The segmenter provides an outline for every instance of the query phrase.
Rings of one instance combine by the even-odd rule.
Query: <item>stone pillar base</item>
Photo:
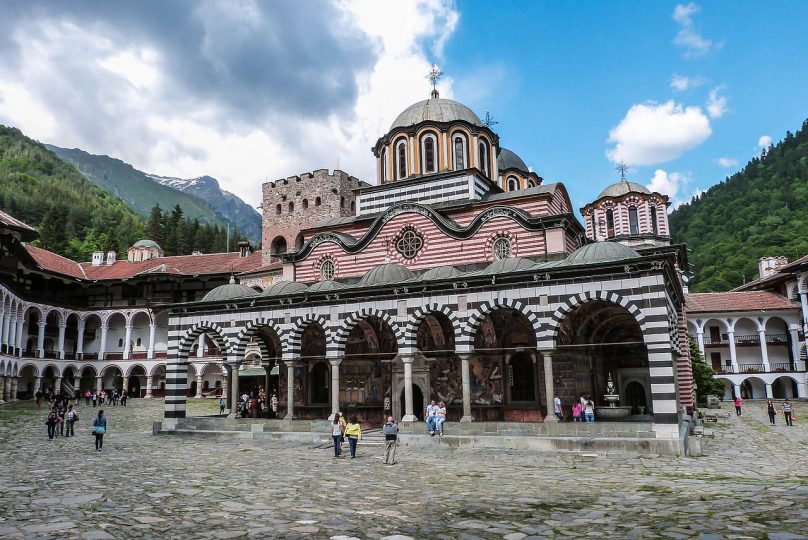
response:
[[[559,421],[555,414],[549,414],[542,420],[546,423],[558,423]]]
[[[460,422],[473,422],[474,420],[472,416],[468,415],[467,416],[463,416],[460,420]]]
[[[417,422],[418,420],[416,416],[414,415],[404,415],[401,421],[404,422]]]

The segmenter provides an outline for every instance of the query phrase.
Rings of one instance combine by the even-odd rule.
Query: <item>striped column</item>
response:
[[[174,361],[170,362],[166,365],[166,374],[165,395],[164,418],[184,418],[186,415],[186,398],[187,388],[188,360],[187,355],[178,355]]]

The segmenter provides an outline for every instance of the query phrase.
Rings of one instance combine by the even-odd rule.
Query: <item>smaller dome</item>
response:
[[[577,265],[594,264],[635,258],[640,256],[635,250],[621,243],[609,241],[600,241],[582,246],[569,255],[563,262],[564,265]]]
[[[632,192],[644,194],[650,194],[650,191],[645,187],[636,183],[623,180],[605,188],[598,196],[597,200],[606,197],[618,197]]]
[[[293,294],[299,293],[304,291],[308,288],[305,284],[291,281],[283,281],[273,284],[262,292],[260,296],[275,296]]]
[[[358,286],[371,286],[391,284],[414,279],[415,277],[412,271],[400,265],[393,263],[386,263],[371,268],[361,279]]]
[[[430,269],[425,272],[421,275],[420,279],[424,281],[428,281],[453,278],[461,275],[461,272],[457,270],[454,266],[447,266],[449,265]]]
[[[500,150],[497,161],[498,169],[500,171],[511,169],[516,169],[525,172],[529,172],[529,169],[525,162],[515,153],[505,148],[500,148]]]
[[[235,283],[234,277],[231,277],[229,283],[215,288],[208,292],[202,299],[203,302],[223,301],[238,298],[258,295],[258,292],[247,286]]]
[[[147,239],[143,239],[138,241],[131,247],[137,247],[154,248],[161,249],[159,245],[155,242],[152,240]]]
[[[327,280],[325,281],[317,282],[308,287],[307,292],[314,293],[325,292],[342,289],[348,286],[343,283],[331,280]]]
[[[534,267],[535,263],[527,259],[515,257],[510,257],[503,259],[497,260],[484,269],[481,273],[486,274],[497,274],[529,269]]]

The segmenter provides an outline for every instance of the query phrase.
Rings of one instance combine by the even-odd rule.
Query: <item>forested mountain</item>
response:
[[[167,255],[190,254],[194,250],[210,253],[224,251],[226,247],[227,230],[217,225],[202,225],[198,220],[186,218],[181,207],[165,213],[158,207],[146,210],[150,218],[148,224],[122,201],[91,182],[72,165],[61,160],[43,145],[25,136],[17,129],[0,125],[0,208],[37,229],[41,237],[35,244],[80,262],[90,260],[92,252],[115,250],[120,258],[124,258],[128,247],[138,240],[153,235]],[[234,250],[240,235],[231,228],[229,249]]]
[[[193,195],[205,201],[208,205],[230,221],[231,226],[235,226],[238,230],[255,243],[261,242],[262,226],[262,218],[259,212],[236,195],[221,188],[217,180],[209,175],[191,179],[185,179],[152,175],[146,175],[154,181],[179,191]]]
[[[757,261],[760,257],[784,255],[791,261],[808,254],[808,119],[796,134],[788,132],[781,142],[765,150],[761,157],[753,159],[740,171],[714,186],[688,204],[683,204],[671,214],[669,220],[673,241],[686,243],[690,251],[689,260],[695,267],[695,277],[691,282],[691,290],[695,292],[728,290],[756,278],[758,273]]]
[[[72,166],[63,162],[41,144],[26,137],[19,130],[0,125],[0,208],[39,230],[41,237],[39,242],[42,247],[77,260],[88,260],[88,253],[112,250],[122,252],[144,234],[144,221],[120,200],[91,183]]]
[[[71,163],[92,182],[121,199],[131,208],[146,219],[152,208],[157,204],[167,209],[172,209],[179,205],[185,217],[198,220],[202,224],[208,224],[224,226],[228,220],[233,228],[239,229],[255,243],[261,239],[261,216],[253,208],[234,195],[220,189],[216,180],[209,177],[202,177],[208,181],[169,179],[145,173],[118,159],[103,155],[94,155],[79,149],[66,149],[51,145],[45,146],[63,160]],[[174,180],[174,183],[162,180]]]

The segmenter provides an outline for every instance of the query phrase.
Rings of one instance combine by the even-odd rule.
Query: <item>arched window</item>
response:
[[[630,233],[631,235],[635,235],[639,234],[639,227],[637,207],[631,206],[628,210],[629,217]]]
[[[316,197],[315,200],[315,206],[321,206],[321,199],[320,197]]]
[[[436,136],[432,133],[428,133],[421,138],[422,172],[424,174],[437,172],[437,160],[436,156],[437,142]]]
[[[651,206],[650,209],[652,229],[654,235],[658,235],[658,219],[656,206]]]
[[[533,179],[529,179],[527,182],[527,187],[529,188],[536,187],[536,183]]]
[[[343,208],[345,207],[345,198],[343,195],[340,199],[340,207]]]
[[[508,191],[514,191],[519,189],[519,183],[517,178],[513,176],[509,176],[508,179],[507,183],[508,187]]]
[[[453,137],[453,149],[455,170],[461,170],[467,168],[466,149],[465,140],[464,136],[458,134]]]
[[[407,148],[406,141],[402,139],[396,144],[396,181],[407,177]]]
[[[311,387],[310,400],[311,404],[327,404],[329,401],[328,378],[328,365],[322,362],[318,362],[313,367],[311,373]]]
[[[295,212],[294,211],[294,204],[293,202],[289,202],[288,205],[288,209],[289,213]]]
[[[137,338],[136,345],[136,346],[140,347],[142,345],[142,341],[141,338]]]
[[[276,214],[280,215],[282,212],[282,206],[281,204],[277,204],[276,209]]]
[[[302,204],[303,209],[307,209],[309,205],[307,199],[303,199]]]
[[[351,201],[350,205],[350,209],[353,213],[355,210],[355,201]]]
[[[325,281],[332,280],[335,275],[335,265],[333,260],[329,258],[323,260],[320,266],[320,273],[321,281]]]
[[[615,235],[614,226],[614,215],[612,209],[608,209],[606,212],[607,237],[612,239]]]
[[[496,260],[500,260],[508,258],[512,256],[512,246],[510,240],[505,236],[500,236],[493,241],[492,248],[492,254]]]
[[[388,166],[388,152],[387,147],[382,149],[380,158],[381,162],[381,181],[386,183],[389,179]]]
[[[489,169],[489,148],[488,143],[484,140],[480,140],[478,149],[479,151],[479,157],[478,161],[480,165],[480,168],[487,177],[491,178],[491,173]]]
[[[118,346],[121,347],[123,347],[123,339],[121,338],[119,338],[118,342]]]

